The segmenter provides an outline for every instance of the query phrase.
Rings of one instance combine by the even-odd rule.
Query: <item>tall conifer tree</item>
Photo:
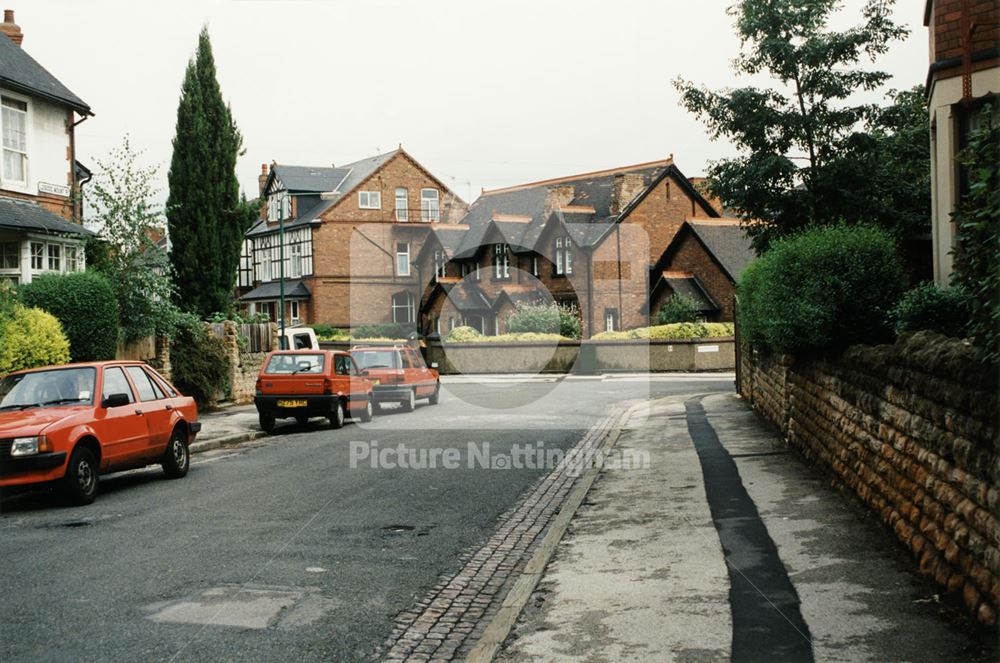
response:
[[[231,110],[222,98],[207,28],[203,28],[199,36],[197,52],[188,64],[181,90],[171,164],[168,177],[169,193],[166,210],[171,243],[171,258],[176,280],[177,304],[185,310],[205,318],[215,312],[227,312],[231,305],[241,246],[247,216],[241,204],[235,170],[237,158],[242,151],[242,137],[233,120]]]

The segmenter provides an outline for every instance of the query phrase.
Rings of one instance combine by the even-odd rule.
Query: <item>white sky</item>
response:
[[[91,166],[128,132],[151,163],[160,163],[164,189],[180,85],[202,24],[209,26],[223,94],[231,104],[247,148],[237,167],[241,185],[253,198],[261,162],[307,165],[341,164],[395,148],[398,143],[470,203],[480,190],[662,158],[673,152],[678,167],[688,176],[703,174],[707,161],[732,154],[730,146],[709,142],[703,127],[681,107],[671,81],[679,75],[714,88],[740,85],[729,64],[740,47],[725,9],[733,0],[93,0],[5,0],[25,34],[24,48],[92,107],[97,115],[78,127],[78,159]],[[895,76],[888,87],[907,88],[923,82],[927,66],[927,36],[922,23],[923,1],[901,0],[895,19],[912,30],[908,40],[896,44],[877,65]],[[857,23],[864,0],[846,0],[837,28]]]

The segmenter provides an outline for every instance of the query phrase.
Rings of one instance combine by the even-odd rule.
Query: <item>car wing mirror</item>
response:
[[[124,406],[129,404],[131,400],[128,394],[124,393],[115,393],[107,396],[102,402],[102,407],[106,409]]]

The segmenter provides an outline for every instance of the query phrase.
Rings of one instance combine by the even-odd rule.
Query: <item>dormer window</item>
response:
[[[555,273],[558,275],[571,275],[573,272],[573,259],[571,242],[569,236],[555,238]]]
[[[291,199],[287,193],[283,191],[271,194],[268,198],[268,222],[276,222],[280,220],[287,219],[291,216]]]
[[[26,102],[4,96],[0,100],[0,128],[2,128],[2,164],[0,164],[0,179],[7,182],[27,184],[27,117],[28,107]]]
[[[510,279],[509,263],[510,259],[509,252],[509,248],[507,244],[494,244],[494,279]]]
[[[359,194],[359,208],[376,210],[381,209],[381,193],[377,191],[361,191]]]

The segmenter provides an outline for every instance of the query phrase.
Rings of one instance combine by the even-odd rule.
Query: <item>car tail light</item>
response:
[[[256,395],[262,395],[263,391],[262,390],[262,382],[261,378],[258,377],[256,381],[255,386]]]
[[[333,394],[334,390],[333,380],[329,378],[325,378],[323,385],[323,393],[326,395]]]

